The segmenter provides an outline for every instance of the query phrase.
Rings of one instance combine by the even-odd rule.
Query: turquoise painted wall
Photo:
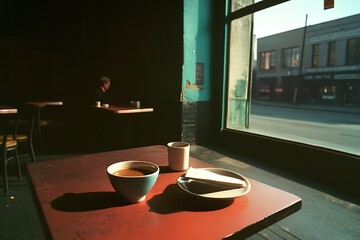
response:
[[[213,0],[184,0],[184,58],[182,78],[182,101],[210,101],[211,84],[210,82],[211,64],[211,19]],[[203,70],[198,68],[197,72],[197,63],[203,64]],[[196,80],[203,79],[203,82],[199,81]]]

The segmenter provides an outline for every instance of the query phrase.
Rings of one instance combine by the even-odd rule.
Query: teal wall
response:
[[[182,99],[184,102],[191,101],[209,101],[211,97],[210,95],[211,91],[210,75],[211,71],[211,25],[213,0],[184,0],[184,57],[182,79]],[[196,81],[196,63],[204,63],[203,80],[204,78],[203,84],[199,85]]]

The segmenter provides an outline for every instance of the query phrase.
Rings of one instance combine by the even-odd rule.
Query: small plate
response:
[[[220,168],[201,168],[204,170],[218,174],[239,179],[240,179],[246,182],[246,187],[242,188],[231,186],[227,186],[223,185],[204,182],[199,181],[186,178],[184,174],[178,178],[177,183],[180,188],[186,192],[200,197],[211,199],[229,199],[238,197],[242,196],[246,194],[250,191],[251,185],[248,179],[242,175],[238,173],[228,170]]]

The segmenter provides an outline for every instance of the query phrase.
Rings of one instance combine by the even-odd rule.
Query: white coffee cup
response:
[[[109,104],[102,104],[103,107],[108,108],[109,106]]]
[[[188,169],[190,167],[189,166],[190,144],[185,142],[170,142],[167,144],[168,160],[169,168],[175,171],[183,171]]]
[[[130,105],[131,107],[140,108],[140,101],[130,101]]]
[[[101,102],[100,101],[96,101],[95,104],[96,107],[100,107],[101,106]]]

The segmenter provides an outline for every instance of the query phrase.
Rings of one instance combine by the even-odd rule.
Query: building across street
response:
[[[314,25],[303,27],[257,39],[257,50],[258,60],[254,69],[255,73],[253,95],[255,99],[274,100],[296,104],[301,103],[334,105],[349,105],[360,106],[360,14],[351,16]]]

